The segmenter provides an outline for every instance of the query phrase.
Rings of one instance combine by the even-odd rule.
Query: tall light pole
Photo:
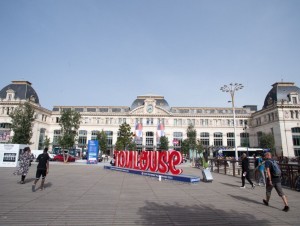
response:
[[[235,153],[235,157],[237,161],[238,159],[237,145],[236,134],[236,126],[235,111],[234,98],[235,92],[243,88],[244,86],[242,84],[236,83],[230,83],[229,85],[225,85],[219,89],[223,92],[225,92],[230,93],[231,97],[232,108],[233,112],[233,118],[234,136]]]

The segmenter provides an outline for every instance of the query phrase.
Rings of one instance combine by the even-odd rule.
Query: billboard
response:
[[[98,162],[98,149],[99,145],[98,140],[89,140],[88,143],[88,149],[87,164],[97,164]]]
[[[0,167],[14,167],[18,166],[19,157],[25,147],[27,147],[27,145],[17,144],[0,144]]]

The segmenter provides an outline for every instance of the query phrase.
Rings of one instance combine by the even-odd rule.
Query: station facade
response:
[[[233,109],[229,107],[176,107],[170,106],[163,96],[150,94],[137,96],[130,106],[54,106],[52,110],[46,109],[40,105],[39,98],[31,83],[27,81],[11,81],[13,82],[0,90],[0,143],[9,143],[13,134],[10,127],[11,121],[9,114],[21,103],[29,102],[35,110],[35,118],[31,143],[31,149],[42,149],[45,136],[49,137],[51,142],[51,149],[58,146],[57,140],[60,135],[59,120],[63,109],[72,109],[80,113],[82,117],[77,139],[76,148],[85,149],[89,140],[96,139],[97,132],[105,131],[107,135],[108,153],[112,153],[117,139],[119,127],[124,121],[131,126],[131,130],[135,135],[135,141],[139,150],[158,150],[160,136],[167,136],[170,143],[170,148],[180,150],[182,140],[187,138],[186,132],[189,125],[193,125],[197,133],[197,137],[206,148],[213,152],[223,149],[232,149],[235,145],[235,141],[237,147],[259,147],[259,139],[262,133],[272,133],[275,139],[276,154],[291,157],[300,156],[300,89],[291,82],[278,82],[274,84],[265,98],[263,109],[257,110],[257,105],[246,105],[242,107],[235,107],[235,127],[236,137],[234,134]]]

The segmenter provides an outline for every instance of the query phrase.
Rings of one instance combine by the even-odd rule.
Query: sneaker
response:
[[[25,182],[24,181],[20,181],[20,184],[25,184]]]
[[[35,184],[33,184],[32,187],[32,192],[35,192]]]
[[[253,183],[252,185],[252,189],[255,189],[255,185]]]
[[[40,190],[43,191],[44,189],[44,187],[40,187]]]
[[[260,182],[259,184],[258,182],[258,186],[261,186]]]
[[[289,210],[289,206],[285,206],[283,210],[283,211],[288,212]]]
[[[269,205],[267,201],[264,199],[263,198],[263,202],[267,207]]]
[[[240,188],[247,188],[245,186],[241,186]]]

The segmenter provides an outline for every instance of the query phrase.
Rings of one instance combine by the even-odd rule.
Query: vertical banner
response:
[[[88,149],[87,164],[97,164],[98,162],[98,140],[89,140],[88,143]]]
[[[157,143],[160,143],[160,138],[163,136],[165,136],[165,128],[163,123],[159,123],[157,127],[157,134],[156,132]]]
[[[135,141],[137,145],[142,145],[143,137],[142,138],[143,134],[143,127],[142,123],[136,123],[135,130]]]

